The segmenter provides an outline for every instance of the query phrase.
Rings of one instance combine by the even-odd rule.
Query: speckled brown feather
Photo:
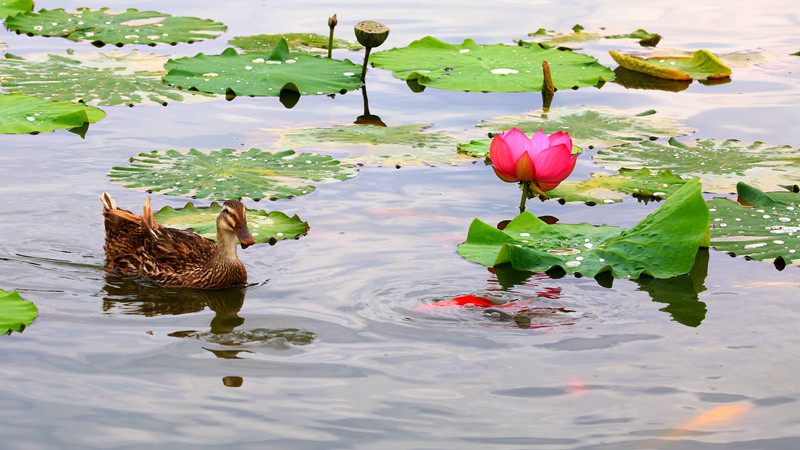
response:
[[[104,248],[108,262],[107,271],[131,275],[142,275],[162,285],[178,287],[221,288],[245,284],[247,279],[246,269],[238,259],[221,257],[216,243],[192,232],[165,227],[156,222],[149,205],[149,197],[146,203],[142,217],[116,206],[112,198],[105,193],[100,198],[104,205],[103,214],[105,221],[106,238]]]

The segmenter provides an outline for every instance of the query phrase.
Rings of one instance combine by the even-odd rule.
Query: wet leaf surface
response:
[[[729,77],[731,73],[730,68],[716,56],[706,50],[696,50],[691,57],[661,56],[654,56],[645,59],[637,56],[624,54],[611,50],[609,52],[615,61],[623,67],[630,70],[640,72],[657,77],[675,80],[708,79]]]
[[[247,53],[271,53],[281,39],[286,39],[290,53],[295,54],[326,55],[327,51],[329,38],[315,33],[286,33],[284,34],[264,34],[248,36],[237,36],[227,42],[232,45],[242,50]],[[333,49],[359,50],[363,47],[357,43],[341,39],[334,39],[333,44]]]
[[[744,177],[755,186],[766,189],[775,189],[781,184],[793,184],[800,176],[800,153],[787,145],[774,146],[762,142],[748,143],[732,140],[697,139],[687,142],[673,139],[666,143],[646,141],[638,143],[630,143],[598,151],[593,158],[600,165],[609,169],[618,169],[623,167],[636,169],[644,167],[659,170],[670,170],[676,175],[700,177],[705,192],[720,193],[734,193],[736,183]]]
[[[663,117],[658,114],[640,115],[610,108],[586,108],[556,107],[546,111],[539,110],[519,115],[502,116],[484,121],[476,126],[495,133],[505,131],[515,127],[530,135],[541,129],[550,134],[559,131],[568,132],[575,145],[586,148],[591,146],[598,147],[607,147],[633,141],[684,135],[695,131],[681,125],[675,119]],[[485,147],[488,153],[488,139]]]
[[[33,8],[34,4],[32,0],[0,0],[0,19],[4,19],[11,16],[24,12],[31,11]],[[0,50],[2,50],[2,45],[0,45]]]
[[[580,181],[566,181],[547,193],[551,199],[562,199],[567,202],[578,201],[601,204],[617,202],[628,196],[632,195],[644,202],[654,200],[659,201],[673,194],[689,181],[673,174],[669,171],[652,172],[646,168],[635,170],[622,168],[617,174],[609,175],[600,173],[594,174],[591,179]]]
[[[348,60],[342,61],[303,55],[291,57],[285,40],[281,40],[271,54],[238,54],[233,48],[229,48],[219,55],[205,55],[201,53],[193,57],[186,57],[168,61],[164,67],[169,71],[163,80],[169,84],[183,88],[222,94],[270,96],[279,96],[284,89],[296,92],[302,95],[340,93],[355,89],[362,84],[358,75],[361,69]]]
[[[273,244],[277,241],[287,239],[295,239],[306,234],[309,228],[308,223],[303,221],[296,215],[290,217],[279,211],[272,211],[254,210],[248,209],[246,214],[248,227],[253,237],[257,242]],[[212,240],[216,239],[216,219],[222,208],[216,201],[207,207],[196,207],[190,202],[178,210],[168,206],[163,208],[154,214],[157,222],[168,227],[180,229],[192,229],[197,233]]]
[[[783,264],[800,265],[800,259],[797,255],[800,250],[800,193],[789,190],[764,192],[740,181],[737,185],[738,202],[725,198],[718,198],[708,201],[711,223],[711,243],[714,248],[739,256],[744,256],[761,261],[768,261],[782,260]],[[780,261],[775,265],[782,265]]]
[[[460,154],[456,150],[456,140],[444,132],[424,132],[432,124],[409,124],[405,125],[383,127],[370,125],[335,126],[326,128],[305,128],[290,130],[269,130],[279,134],[281,138],[274,146],[297,148],[333,148],[347,152],[348,156],[340,158],[344,162],[369,164],[402,165],[409,163],[434,163],[453,164],[474,159]]]
[[[183,91],[165,85],[161,79],[166,73],[162,66],[169,58],[164,56],[141,54],[135,50],[129,53],[109,52],[63,56],[51,54],[39,55],[25,59],[0,59],[0,85],[9,92],[21,93],[47,99],[77,101],[97,105],[117,105],[164,104],[170,101],[189,101],[206,100],[213,97],[211,94]]]
[[[255,148],[244,153],[228,148],[206,152],[191,149],[187,154],[173,150],[142,153],[132,158],[130,167],[114,167],[109,174],[112,180],[131,188],[178,196],[182,195],[215,200],[235,199],[241,197],[256,199],[274,199],[298,196],[313,192],[316,183],[329,183],[348,179],[356,176],[359,172],[355,167],[343,164],[326,155],[299,153],[289,150],[272,153]]]
[[[13,133],[17,134],[43,132],[49,132],[59,129],[69,129],[83,126],[89,123],[94,123],[105,117],[105,112],[94,107],[78,103],[64,102],[56,102],[19,94],[0,95],[0,133]]]
[[[22,332],[26,326],[30,326],[33,321],[38,315],[38,311],[35,305],[31,302],[25,300],[15,291],[9,293],[0,289],[0,334],[10,333],[11,331]]]
[[[502,231],[477,219],[471,225],[466,242],[459,246],[458,251],[466,259],[491,267],[509,263],[514,269],[541,272],[557,269],[567,273],[595,277],[604,273],[614,278],[636,278],[647,275],[657,278],[667,278],[688,273],[694,264],[698,248],[707,242],[708,226],[708,211],[701,194],[700,182],[695,179],[688,181],[684,186],[641,222],[628,230],[610,226],[595,226],[588,224],[546,224],[529,212],[522,213],[508,224]]]
[[[558,89],[567,89],[575,87],[598,86],[614,78],[613,71],[597,62],[594,58],[581,54],[553,49],[529,48],[499,44],[495,45],[478,45],[469,38],[459,45],[449,44],[429,36],[413,42],[404,48],[396,48],[374,54],[369,60],[374,66],[393,71],[395,77],[407,81],[411,80],[421,85],[452,90],[500,92],[541,92],[543,81],[542,62],[547,61],[550,65],[554,85]]]
[[[31,35],[46,36],[58,36],[77,41],[90,41],[99,46],[107,44],[119,46],[127,44],[146,44],[150,45],[163,44],[190,43],[201,40],[215,38],[224,32],[227,28],[224,24],[208,19],[202,19],[191,17],[174,17],[170,15],[153,11],[140,11],[131,8],[121,12],[115,12],[106,7],[96,10],[85,8],[79,8],[73,13],[60,8],[52,10],[41,10],[37,12],[28,12],[6,19],[6,27],[11,30]]]

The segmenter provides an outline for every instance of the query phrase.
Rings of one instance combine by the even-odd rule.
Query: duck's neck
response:
[[[238,259],[237,250],[238,238],[234,232],[230,231],[220,230],[218,227],[217,234],[217,238],[218,256],[220,257],[232,259]]]

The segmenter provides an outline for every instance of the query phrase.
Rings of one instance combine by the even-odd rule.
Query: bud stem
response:
[[[363,84],[365,82],[365,78],[367,70],[368,59],[370,54],[371,48],[372,47],[365,47],[365,53],[362,71],[360,78]]]

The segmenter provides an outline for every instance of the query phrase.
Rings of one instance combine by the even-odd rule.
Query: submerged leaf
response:
[[[303,55],[291,57],[285,40],[281,40],[271,54],[238,54],[233,48],[229,48],[219,55],[205,55],[201,53],[193,57],[186,57],[168,61],[165,66],[169,73],[163,78],[165,82],[182,88],[222,94],[272,96],[279,96],[283,90],[291,90],[303,95],[338,93],[355,89],[362,84],[358,75],[360,68],[347,60],[342,61]]]
[[[190,43],[201,40],[214,38],[223,33],[227,28],[224,24],[207,19],[188,17],[173,17],[168,14],[151,11],[140,11],[131,8],[121,12],[114,12],[107,8],[92,10],[88,8],[78,8],[76,12],[68,12],[60,8],[52,10],[41,10],[37,12],[28,12],[11,17],[6,20],[6,26],[10,30],[31,35],[64,37],[76,41],[90,41],[100,46],[107,44],[119,46],[127,44],[175,44],[181,42]]]
[[[585,32],[583,28],[575,29],[574,27],[571,33],[558,33],[541,29],[534,33],[529,33],[529,36],[549,36],[544,38],[528,41],[520,41],[527,44],[533,44],[548,48],[556,47],[559,48],[568,48],[573,50],[581,48],[584,43],[596,41],[602,39],[638,39],[641,46],[655,46],[660,40],[661,36],[657,34],[648,32],[642,29],[639,29],[631,33],[611,35],[602,35],[599,33]]]
[[[314,148],[327,147],[346,151],[349,156],[340,158],[343,162],[358,163],[377,163],[395,165],[411,162],[438,163],[452,164],[471,159],[458,154],[455,150],[457,141],[444,132],[422,132],[432,124],[410,124],[406,125],[382,127],[370,125],[337,126],[325,128],[305,128],[290,130],[270,130],[281,135],[281,139],[274,145],[295,148]]]
[[[284,34],[264,34],[248,36],[237,36],[227,42],[232,45],[242,50],[247,53],[271,53],[281,39],[286,39],[290,52],[300,54],[322,55],[327,53],[329,37],[313,33],[286,33]],[[339,49],[358,50],[363,47],[359,44],[342,39],[334,39],[333,44],[333,49]]]
[[[567,89],[575,87],[598,86],[614,78],[613,72],[589,56],[572,52],[538,47],[530,48],[502,45],[478,45],[469,38],[459,45],[448,44],[431,36],[410,43],[406,48],[396,48],[374,54],[369,60],[374,66],[393,71],[395,77],[408,81],[414,81],[420,85],[443,89],[456,90],[500,92],[541,92],[543,81],[542,62],[547,61],[550,66],[553,82],[557,89]]]
[[[105,113],[99,109],[79,103],[63,102],[55,102],[19,94],[0,95],[0,133],[14,133],[18,134],[42,132],[49,132],[59,129],[68,129],[82,126],[88,123],[94,123],[105,117]]]
[[[676,120],[652,114],[645,116],[640,116],[611,108],[579,108],[558,107],[545,111],[536,111],[519,115],[503,116],[484,121],[476,126],[480,128],[487,128],[493,132],[499,132],[517,128],[530,136],[540,129],[549,134],[559,131],[568,132],[575,145],[583,147],[606,147],[632,141],[639,141],[644,139],[668,137],[693,133],[695,131],[679,125]],[[488,152],[488,140],[486,146]]]
[[[725,198],[716,198],[708,202],[711,220],[711,245],[716,249],[741,256],[745,256],[761,261],[774,261],[781,260],[785,264],[800,265],[800,211],[800,193],[789,191],[764,192],[740,181],[737,185],[738,203]]]
[[[722,193],[732,192],[736,183],[743,177],[747,177],[756,187],[772,189],[781,184],[791,183],[800,178],[800,153],[788,145],[773,146],[760,142],[748,144],[735,140],[698,139],[691,142],[680,142],[673,138],[668,144],[646,141],[638,143],[630,143],[598,151],[593,158],[600,165],[609,169],[650,167],[662,170],[667,169],[677,174],[698,177],[702,180],[705,192]]]
[[[130,167],[114,167],[108,176],[129,188],[140,189],[171,195],[183,195],[220,200],[242,197],[257,199],[274,199],[298,196],[312,192],[315,188],[314,183],[330,183],[355,177],[359,173],[355,167],[343,164],[326,155],[303,153],[298,154],[291,150],[272,153],[255,148],[245,152],[239,152],[228,148],[204,153],[192,148],[187,154],[173,150],[144,153],[132,158]]]
[[[31,11],[33,8],[34,4],[32,0],[0,0],[0,20],[4,19],[11,16],[24,12]]]
[[[279,240],[290,239],[295,239],[307,234],[309,227],[307,222],[303,222],[297,215],[290,217],[279,211],[272,211],[268,213],[262,210],[253,210],[247,209],[246,214],[248,228],[256,242],[265,243],[274,243]],[[222,208],[217,202],[213,202],[209,207],[195,207],[193,203],[189,202],[184,207],[177,209],[168,206],[163,208],[154,214],[157,222],[168,227],[180,229],[192,228],[196,233],[213,240],[216,238],[216,220]]]
[[[27,326],[29,326],[38,315],[38,310],[34,304],[21,298],[16,290],[10,293],[0,289],[0,334],[10,333],[12,331],[21,332]]]
[[[672,174],[669,170],[653,173],[646,168],[637,171],[623,168],[616,175],[594,174],[590,180],[576,181],[566,181],[547,193],[551,199],[562,199],[567,202],[578,201],[593,203],[614,203],[631,194],[641,200],[648,201],[665,199],[681,188],[688,180]]]
[[[558,267],[568,273],[594,277],[606,271],[615,278],[637,278],[644,274],[659,278],[666,278],[688,273],[694,264],[698,248],[707,243],[708,227],[708,210],[702,197],[700,183],[693,178],[641,222],[628,230],[610,226],[595,226],[584,223],[575,225],[557,223],[549,226],[529,212],[522,213],[501,230],[475,219],[470,228],[466,242],[459,246],[458,251],[465,258],[490,267],[508,263],[515,269],[542,272]]]
[[[656,77],[674,80],[709,79],[730,77],[731,69],[717,57],[707,50],[702,49],[694,52],[691,57],[656,56],[645,59],[640,57],[624,54],[611,50],[609,52],[613,59],[624,68],[631,70],[648,74]]]
[[[0,85],[9,92],[22,93],[53,100],[82,101],[87,104],[106,105],[164,104],[173,101],[204,100],[210,98],[211,94],[182,91],[165,85],[161,79],[166,73],[162,65],[170,58],[154,54],[144,55],[135,50],[129,53],[107,52],[99,52],[88,55],[71,55],[67,57],[50,54],[41,55],[27,59],[0,59]]]

